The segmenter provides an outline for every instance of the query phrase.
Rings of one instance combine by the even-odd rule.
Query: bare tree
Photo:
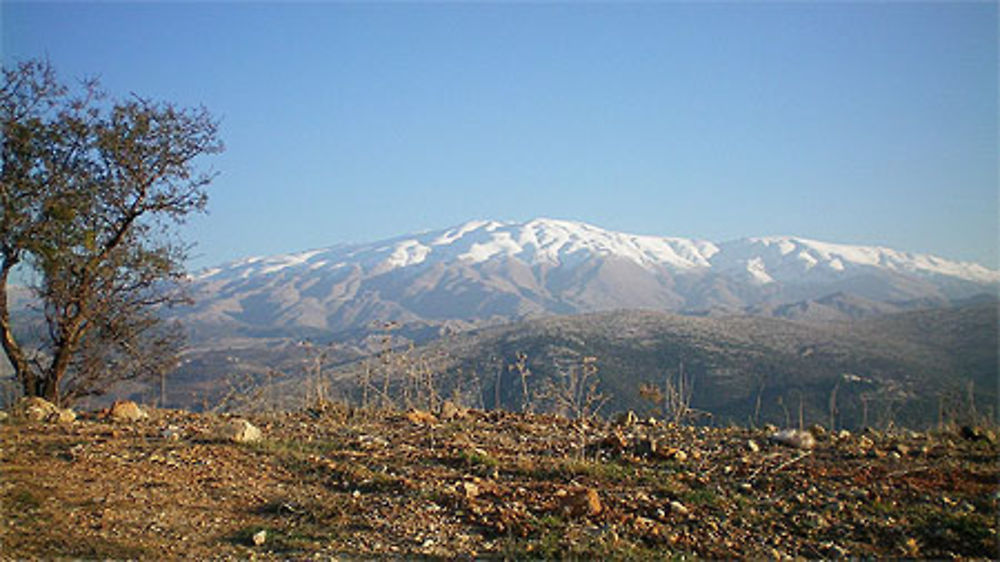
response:
[[[199,172],[194,163],[201,156],[222,151],[216,123],[204,109],[188,110],[138,97],[108,103],[95,81],[84,81],[76,91],[60,83],[48,61],[29,61],[4,70],[0,99],[2,162],[0,186],[0,339],[23,393],[62,403],[105,391],[111,382],[159,373],[172,367],[180,338],[179,328],[162,323],[159,309],[187,301],[181,289],[187,248],[171,229],[191,213],[204,210],[207,199],[205,191],[214,174]],[[11,274],[20,264],[33,274],[35,294],[43,305],[47,332],[36,356],[15,336],[6,294]]]

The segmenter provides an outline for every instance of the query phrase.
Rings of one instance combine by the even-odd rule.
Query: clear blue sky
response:
[[[198,245],[194,268],[244,256],[294,251],[450,226],[472,219],[524,220],[540,216],[578,220],[621,231],[724,240],[754,235],[789,234],[829,241],[883,245],[998,266],[998,24],[996,3],[758,3],[520,4],[14,3],[1,3],[3,61],[47,56],[65,78],[99,74],[107,90],[122,96],[131,92],[184,105],[204,104],[221,119],[227,152],[211,162],[222,173],[211,188],[210,212],[184,229]]]

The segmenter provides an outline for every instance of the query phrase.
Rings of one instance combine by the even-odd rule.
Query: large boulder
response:
[[[58,407],[54,404],[40,397],[25,397],[20,400],[15,408],[15,416],[23,418],[32,421],[45,421],[51,416],[58,414]]]
[[[25,397],[18,402],[14,409],[13,416],[33,421],[39,421],[61,423],[72,423],[76,418],[76,414],[72,409],[66,408],[61,408],[49,401],[40,397]]]

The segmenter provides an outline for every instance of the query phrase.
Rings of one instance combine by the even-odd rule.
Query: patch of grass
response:
[[[652,485],[652,492],[657,496],[663,498],[679,498],[690,492],[689,488],[684,484],[671,479],[661,479]]]
[[[131,560],[148,559],[152,554],[148,549],[140,545],[128,545],[115,542],[99,537],[92,537],[85,541],[75,541],[68,550],[57,550],[60,556],[67,555],[71,557],[80,557],[89,559],[120,560],[133,559]]]
[[[562,470],[573,476],[587,476],[599,481],[606,482],[630,482],[636,478],[637,472],[635,468],[615,461],[607,461],[567,460],[562,463]]]
[[[35,555],[45,559],[54,559],[77,558],[97,560],[140,560],[149,558],[154,554],[141,545],[124,544],[116,542],[97,536],[92,536],[83,541],[55,534],[46,538],[44,545]]]
[[[258,548],[266,551],[286,553],[307,550],[313,545],[321,544],[329,539],[327,535],[310,532],[313,528],[304,529],[294,528],[283,528],[270,526],[253,525],[242,528],[227,538],[229,543],[254,548]],[[265,543],[259,546],[254,545],[252,536],[261,531],[266,531]]]
[[[561,529],[566,524],[558,515],[552,514],[547,514],[537,519],[538,525],[544,528],[553,529]]]
[[[339,477],[352,491],[356,490],[366,493],[373,493],[383,491],[401,491],[407,489],[403,480],[379,470],[374,470],[364,465],[356,464],[341,465],[333,471],[334,475]]]
[[[269,457],[273,457],[287,469],[307,479],[324,479],[329,476],[329,469],[325,466],[315,462],[315,457],[324,457],[335,451],[336,447],[329,443],[318,441],[309,442],[300,440],[265,440],[245,445],[249,449]]]
[[[10,497],[10,502],[9,506],[12,513],[29,511],[37,509],[41,507],[42,501],[35,493],[30,490],[24,488],[20,488],[13,491]]]
[[[871,502],[870,507],[873,512],[880,515],[894,515],[898,510],[896,503],[892,501],[888,501],[879,499]]]
[[[968,513],[964,514],[940,512],[926,514],[916,528],[926,544],[925,550],[936,552],[950,552],[960,556],[983,557],[988,558],[996,556],[997,536],[996,529],[991,525],[996,522],[980,514]]]
[[[695,489],[683,494],[683,500],[684,502],[692,505],[715,506],[719,503],[720,499],[718,495],[715,491],[705,488]]]
[[[600,461],[581,459],[566,458],[557,460],[543,459],[518,459],[509,470],[516,476],[525,477],[533,480],[552,481],[563,481],[572,480],[578,477],[586,477],[597,482],[635,484],[649,484],[657,481],[656,475],[647,472],[638,467],[618,461]]]
[[[271,439],[267,439],[244,445],[252,450],[271,455],[288,456],[328,455],[338,449],[336,444],[326,441],[319,440],[309,441],[290,439],[285,440]]]
[[[264,504],[256,509],[255,513],[277,520],[288,521],[293,524],[318,525],[335,528],[346,525],[351,507],[348,501],[340,497],[334,496],[320,500],[311,498],[302,504],[292,500],[277,499]]]
[[[461,451],[458,456],[460,461],[467,466],[475,468],[482,468],[491,470],[499,468],[500,461],[488,453],[484,451],[476,449],[467,449]]]

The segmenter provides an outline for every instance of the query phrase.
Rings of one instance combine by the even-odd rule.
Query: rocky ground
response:
[[[158,409],[132,422],[85,414],[72,421],[35,422],[12,418],[0,423],[0,558],[288,559],[352,559],[377,557],[655,559],[688,556],[711,558],[855,557],[992,558],[998,556],[998,447],[991,432],[975,429],[930,432],[828,432],[815,428],[815,444],[784,445],[771,440],[775,429],[695,428],[625,418],[620,424],[576,422],[557,417],[474,411],[360,413],[331,406],[323,409],[248,417],[262,432],[261,440],[224,417]],[[251,442],[233,442],[238,433]]]

